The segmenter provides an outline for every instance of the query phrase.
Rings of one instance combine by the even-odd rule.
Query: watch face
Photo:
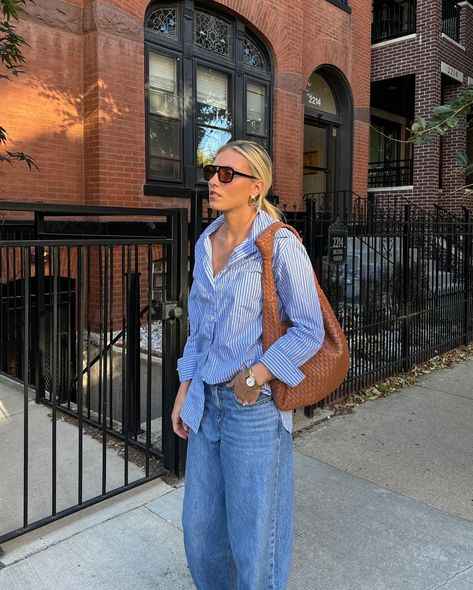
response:
[[[251,376],[247,376],[246,379],[246,385],[249,387],[254,387],[256,383],[256,382],[255,378]]]

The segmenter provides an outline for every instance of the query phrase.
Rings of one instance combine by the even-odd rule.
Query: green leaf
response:
[[[463,151],[456,153],[456,162],[460,165],[465,167],[468,165],[469,161],[467,154]]]
[[[439,115],[446,114],[453,112],[453,109],[451,105],[447,104],[443,105],[441,105],[433,109],[433,111],[434,113]]]
[[[459,121],[458,117],[450,117],[446,122],[448,127],[452,129],[458,126]]]

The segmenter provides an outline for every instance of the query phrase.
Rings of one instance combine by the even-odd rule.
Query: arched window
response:
[[[202,182],[201,167],[213,159],[218,148],[229,141],[242,138],[251,139],[271,149],[272,73],[269,55],[262,43],[244,22],[189,0],[183,2],[156,2],[150,5],[145,17],[147,137],[147,192],[153,193],[153,184],[158,188],[164,184],[191,188]]]
[[[306,89],[305,96],[305,108],[312,110],[316,110],[335,115],[339,114],[338,113],[334,94],[326,79],[317,72],[313,72],[309,79]]]
[[[353,112],[351,92],[345,76],[333,66],[325,64],[312,73],[308,81],[304,94],[304,175],[303,180],[304,194],[316,195],[321,209],[336,211],[338,197],[343,198],[343,191],[351,191],[352,177],[352,138]]]

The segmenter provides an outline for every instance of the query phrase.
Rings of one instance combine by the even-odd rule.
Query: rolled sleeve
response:
[[[177,369],[179,377],[179,382],[190,381],[194,376],[196,371],[197,365],[197,360],[196,355],[186,355],[177,360]]]
[[[313,356],[322,346],[325,334],[321,309],[314,278],[312,264],[304,247],[290,231],[283,229],[276,233],[274,260],[273,264],[276,287],[281,305],[282,319],[289,320],[292,325],[283,336],[274,342],[262,356],[260,360],[277,378],[290,386],[296,386],[306,377],[299,368]]]
[[[285,355],[274,346],[271,346],[263,355],[260,360],[268,369],[271,373],[281,381],[292,387],[296,386],[303,380],[305,376],[299,368]]]

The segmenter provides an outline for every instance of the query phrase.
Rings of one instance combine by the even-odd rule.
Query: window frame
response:
[[[177,196],[188,196],[189,190],[203,188],[208,184],[199,178],[197,162],[197,74],[198,67],[208,68],[227,75],[229,80],[228,98],[229,108],[232,115],[232,139],[262,139],[266,141],[268,152],[272,153],[273,130],[274,74],[272,56],[258,35],[238,17],[233,16],[207,3],[187,0],[166,3],[176,5],[180,34],[176,40],[144,27],[145,63],[145,154],[146,177],[143,191],[145,195],[160,195],[165,187],[168,193]],[[151,52],[176,58],[178,62],[178,84],[180,103],[180,178],[172,179],[151,175],[150,170],[149,136],[150,122],[153,117],[150,112],[149,69],[149,57]],[[198,9],[229,22],[231,29],[231,57],[219,55],[194,44],[195,13]],[[266,136],[247,133],[247,86],[249,82],[264,86],[267,94],[265,104]],[[244,45],[246,35],[262,53],[267,69],[264,71],[244,63]],[[145,26],[149,15],[160,4],[153,4],[147,9],[144,21]],[[236,107],[240,104],[244,106],[237,114]]]
[[[151,114],[150,107],[149,64],[149,53],[160,54],[169,57],[175,58],[177,62],[177,83],[179,102],[179,111],[180,115],[179,124],[179,136],[180,150],[181,154],[184,138],[184,108],[182,90],[182,73],[183,68],[182,63],[182,56],[168,48],[163,49],[154,47],[145,46],[146,67],[145,74],[145,102],[146,106],[145,113],[146,137],[145,147],[146,167],[146,180],[152,182],[183,182],[184,174],[181,158],[180,172],[179,179],[173,179],[161,177],[152,178],[150,171],[150,159],[149,140],[150,122],[151,118],[162,119],[166,117]]]
[[[352,10],[350,6],[349,5],[348,0],[326,0],[330,3],[350,14],[351,14]]]

